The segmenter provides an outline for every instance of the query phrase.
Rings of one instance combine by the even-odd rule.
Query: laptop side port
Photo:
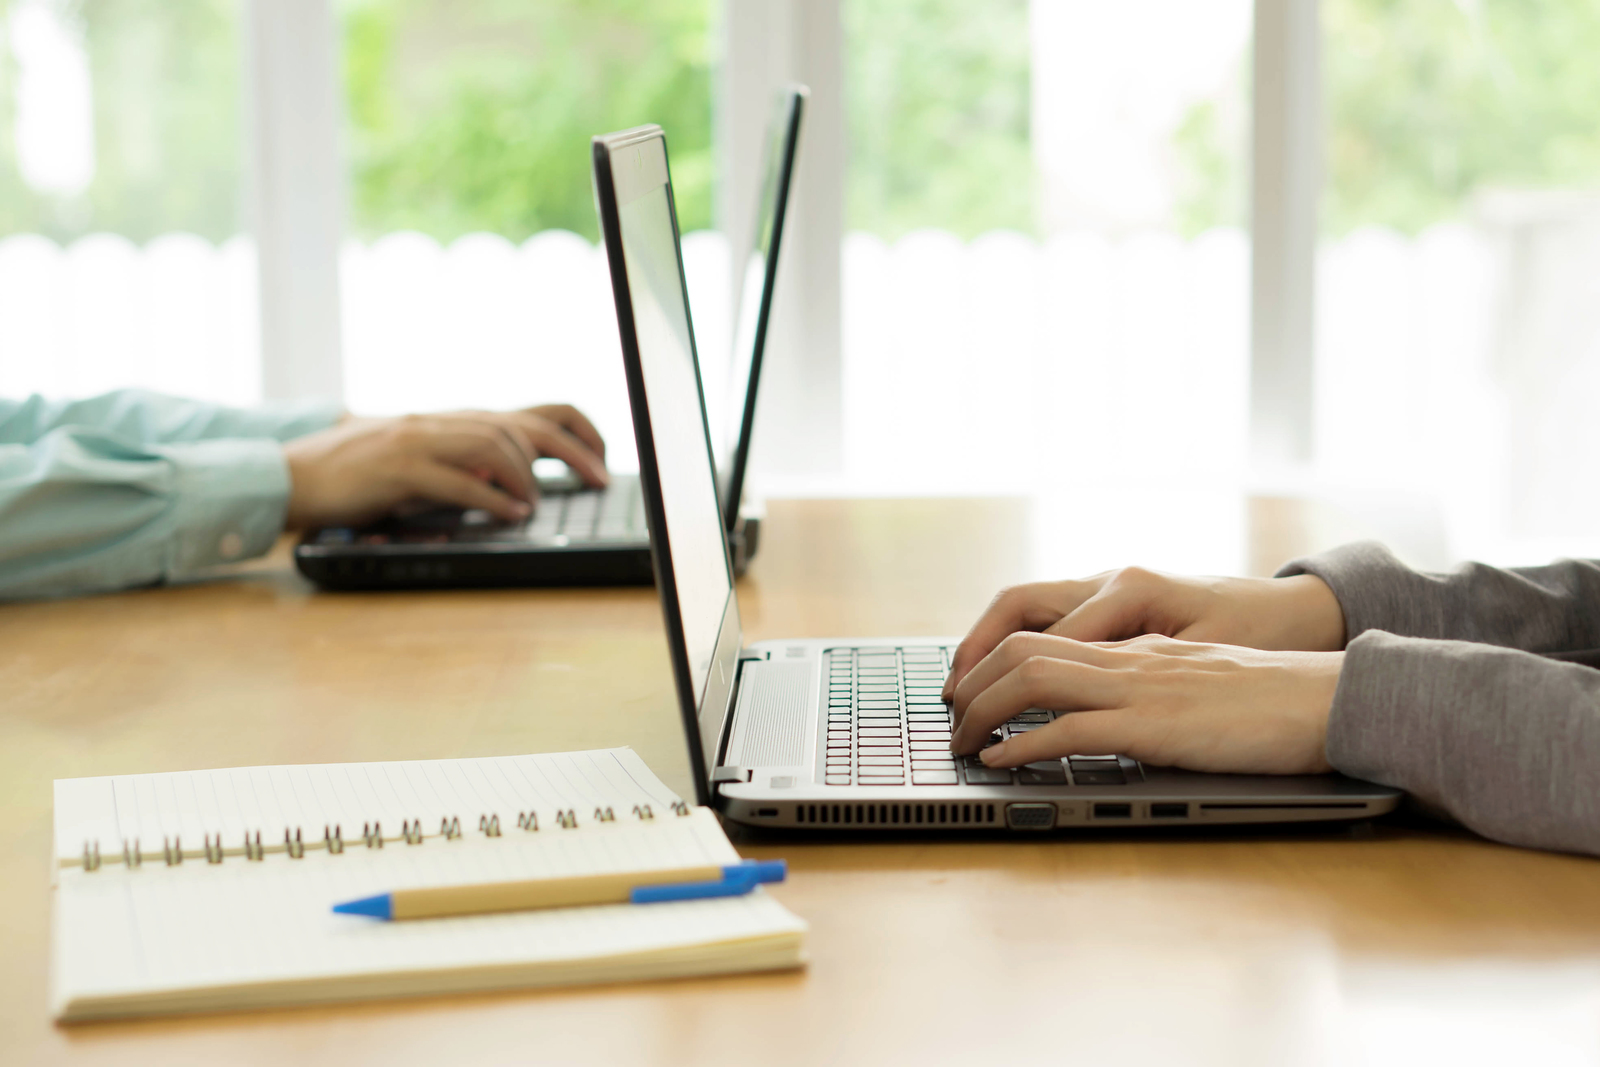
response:
[[[1048,830],[1053,828],[1055,822],[1056,806],[1050,803],[1011,803],[1006,805],[1005,811],[1007,826],[1011,829],[1036,830]]]
[[[1132,815],[1132,807],[1130,803],[1097,802],[1092,805],[1092,816],[1096,819],[1129,819]]]
[[[1153,802],[1150,806],[1150,817],[1155,818],[1187,818],[1189,814],[1189,804],[1185,802]]]

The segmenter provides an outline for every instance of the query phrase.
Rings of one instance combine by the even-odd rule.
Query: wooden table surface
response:
[[[775,894],[811,924],[809,968],[792,973],[63,1027],[48,1020],[50,783],[56,777],[256,764],[450,757],[631,744],[680,792],[688,792],[657,603],[651,590],[318,595],[293,574],[283,549],[227,580],[75,601],[0,606],[0,1063],[217,1064],[483,1063],[750,1064],[1157,1062],[1237,1064],[1414,1063],[1600,1063],[1600,862],[1510,849],[1422,823],[1389,821],[1365,829],[1087,835],[1020,840],[739,838],[747,855],[788,857],[792,877]],[[761,554],[740,589],[747,638],[960,633],[999,585],[1033,576],[1028,501],[773,501]],[[1273,504],[1251,509],[1261,544],[1288,555],[1295,525]]]

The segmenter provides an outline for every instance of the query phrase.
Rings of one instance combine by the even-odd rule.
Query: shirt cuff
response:
[[[284,529],[290,490],[289,472],[280,444],[267,439],[225,439],[162,447],[177,469],[177,510],[165,567],[167,578],[180,578],[208,568],[261,555],[270,549]]]
[[[1348,544],[1318,555],[1294,560],[1280,568],[1273,577],[1286,577],[1309,574],[1319,578],[1329,586],[1339,603],[1345,619],[1345,642],[1350,642],[1367,630],[1384,630],[1395,633],[1421,633],[1420,606],[1406,594],[1415,586],[1416,575],[1381,544],[1371,541]]]

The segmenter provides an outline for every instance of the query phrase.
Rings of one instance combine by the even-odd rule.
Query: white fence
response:
[[[845,241],[844,491],[927,492],[1013,491],[1036,485],[1200,487],[1242,482],[1246,465],[1248,246],[1242,233],[1216,230],[1190,242],[1154,233],[1116,241],[1085,233],[1040,242],[1001,232],[964,244],[944,232],[917,232],[891,245],[859,233]],[[1560,358],[1533,359],[1506,348],[1508,285],[1488,240],[1455,225],[1412,238],[1362,231],[1323,250],[1319,278],[1318,469],[1326,480],[1425,499],[1441,514],[1451,554],[1491,554],[1505,534],[1600,534],[1600,511],[1563,500],[1564,487],[1586,483],[1600,455],[1587,385],[1600,382],[1600,347],[1569,339]],[[352,409],[371,413],[568,400],[590,412],[613,445],[614,466],[629,467],[633,452],[603,253],[576,235],[549,231],[518,246],[493,235],[471,235],[446,246],[409,232],[346,248],[343,265],[347,394]],[[62,248],[33,235],[0,239],[0,394],[82,395],[129,384],[247,404],[259,397],[252,247],[242,238],[214,247],[192,236],[169,235],[142,247],[102,234]],[[684,243],[697,331],[708,364],[725,357],[730,331],[727,248],[718,234],[696,233]],[[1185,511],[1170,494],[1152,503],[1145,523],[1168,538],[1237,519]],[[1531,498],[1518,454],[1539,459],[1539,477]],[[1061,520],[1088,526],[1096,513],[1087,503]],[[1107,545],[1120,559],[1151,558],[1135,546]],[[1529,434],[1564,445],[1540,449]]]

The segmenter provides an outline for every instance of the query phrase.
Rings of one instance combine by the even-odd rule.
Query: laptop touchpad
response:
[[[811,704],[810,684],[816,669],[814,662],[799,663],[756,661],[745,664],[742,672],[739,696],[726,760],[727,764],[752,768],[800,766],[804,761],[807,711]]]

